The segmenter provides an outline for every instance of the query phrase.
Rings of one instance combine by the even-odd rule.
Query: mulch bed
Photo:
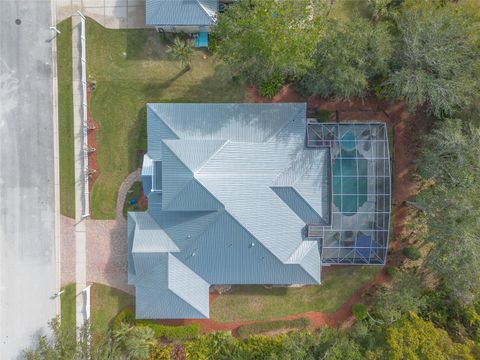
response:
[[[94,170],[96,171],[89,176],[89,191],[91,192],[95,181],[98,177],[100,173],[97,158],[97,152],[99,151],[98,144],[96,140],[96,131],[98,130],[99,126],[98,122],[91,117],[90,111],[88,111],[87,116],[87,121],[89,126],[93,125],[96,128],[92,129],[89,129],[87,133],[88,143],[89,148],[95,148],[96,150],[88,153],[88,166],[89,170]],[[87,104],[91,103],[90,102],[91,94],[92,93],[90,84],[87,88]],[[89,106],[86,107],[89,109]]]

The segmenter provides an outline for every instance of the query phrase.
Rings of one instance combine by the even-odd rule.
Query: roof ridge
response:
[[[150,106],[153,104],[149,103],[147,105],[148,109],[149,108],[154,112],[157,117],[171,132],[176,135],[179,140],[180,138],[180,137],[174,129],[161,117],[153,106]],[[162,103],[153,103],[156,105],[160,105],[164,103]],[[173,140],[175,139],[170,139]]]
[[[213,21],[215,21],[215,14],[217,13],[212,14],[210,13],[212,12],[207,9],[206,8],[201,1],[202,0],[196,0],[196,2],[198,5],[207,16]]]
[[[190,170],[190,171],[193,175],[196,173],[214,156],[224,147],[229,140],[213,139],[208,140],[200,139],[186,139],[181,138],[177,139],[161,139],[161,140],[170,150],[183,165]],[[169,144],[175,142],[175,141],[182,142],[209,142],[213,143],[216,142],[218,143],[223,142],[223,143],[207,160],[203,161],[199,168],[198,169],[194,171],[190,168],[188,164],[179,157],[177,153]]]
[[[311,205],[297,190],[294,186],[288,185],[271,185],[273,186],[269,186],[271,190],[275,192],[275,193],[291,211],[298,217],[303,221],[300,217],[290,206],[290,205],[285,202],[273,188],[291,188],[303,201],[313,212],[319,216],[319,218],[323,220],[323,218]]]
[[[176,290],[174,286],[170,286],[170,275],[172,270],[171,266],[173,266],[173,261],[177,261],[179,265],[185,267],[190,273],[193,273],[189,276],[193,278],[192,274],[200,279],[193,279],[196,284],[200,280],[205,283],[200,285],[206,285],[210,286],[211,284],[195,271],[192,269],[182,261],[172,254],[168,252],[167,259],[167,288],[191,307],[197,310],[198,312],[203,314],[203,312],[191,303],[186,300],[183,295],[182,295]],[[173,258],[173,260],[170,259]],[[207,302],[208,305],[208,299]],[[172,265],[171,264],[172,261]]]
[[[304,240],[303,242],[299,244],[297,248],[290,254],[287,260],[288,263],[295,264],[300,264],[301,262],[311,249],[314,244],[312,243],[316,243],[316,241],[310,240]],[[301,258],[297,259],[294,258],[295,253],[296,253],[301,250],[302,245],[303,246],[309,246],[308,249],[308,250]]]
[[[167,146],[170,151],[170,152],[192,175],[192,179],[194,179],[193,173],[191,170],[178,156],[165,142],[162,138],[161,142],[166,146]],[[164,203],[164,199],[162,197],[162,211],[164,208],[164,204],[165,208],[186,188],[191,181],[190,179],[180,190],[176,192],[175,196],[170,199],[166,204]],[[162,177],[163,175],[163,168],[162,169]],[[163,163],[162,162],[162,167],[163,167]],[[163,183],[163,178],[162,181]]]
[[[202,164],[196,171],[195,169],[194,175],[199,174],[202,168],[206,166],[210,160],[212,160],[227,144],[231,142],[230,140],[225,140],[225,141],[222,146],[218,147],[220,148],[218,149],[203,163]]]
[[[269,142],[273,139],[289,124],[291,119],[289,120],[287,120],[276,132],[266,139],[265,138],[264,142]],[[303,114],[304,110],[303,108],[297,111],[292,118],[293,119],[295,119],[299,114]],[[290,104],[294,104],[305,105],[305,103],[287,103]],[[285,104],[287,104],[286,102]]]

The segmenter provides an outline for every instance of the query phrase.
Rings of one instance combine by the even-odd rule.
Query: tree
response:
[[[193,52],[194,48],[194,44],[192,40],[182,40],[178,35],[174,40],[173,44],[168,46],[166,50],[173,58],[181,63],[182,68],[190,69],[191,65],[191,59]]]
[[[144,326],[132,326],[126,323],[121,323],[114,332],[113,336],[118,343],[122,346],[130,357],[139,360],[148,359],[150,352],[155,346],[157,344],[154,331],[150,327]]]
[[[413,313],[406,315],[398,322],[387,329],[386,341],[388,350],[388,358],[393,360],[414,359],[429,359],[433,360],[450,359],[454,358],[459,359],[475,359],[472,353],[473,343],[462,344],[453,342],[446,331],[435,327],[433,323],[423,320]]]
[[[313,94],[325,97],[334,96],[339,99],[347,99],[353,97],[365,95],[370,81],[375,78],[382,78],[388,73],[390,57],[392,53],[391,36],[386,25],[382,23],[374,24],[360,17],[357,17],[348,22],[336,19],[329,20],[324,33],[317,45],[313,58],[313,65],[302,79],[299,85],[309,94]]]
[[[426,181],[434,184],[422,193],[418,200],[424,203],[427,210],[424,216],[427,229],[424,234],[425,240],[432,242],[433,247],[427,258],[428,266],[442,281],[445,287],[450,290],[455,299],[465,304],[471,304],[479,298],[480,286],[480,224],[478,220],[480,216],[480,128],[468,120],[448,119],[440,124],[426,137],[420,163],[420,172]]]
[[[457,4],[449,3],[441,6],[428,2],[421,2],[417,5],[404,6],[396,22],[397,30],[399,35],[395,59],[397,59],[396,66],[387,83],[387,93],[397,99],[405,100],[413,109],[418,105],[427,104],[429,111],[437,117],[450,116],[454,111],[471,103],[472,97],[478,88],[475,65],[478,60],[478,53],[470,40],[470,22],[459,13]]]
[[[362,354],[360,345],[347,333],[343,331],[326,328],[322,330],[321,335],[317,342],[316,351],[321,354],[318,358],[328,360],[344,360],[342,359],[360,360],[365,358]]]
[[[115,344],[107,333],[104,337],[100,334],[96,334],[95,339],[92,340],[90,328],[89,324],[85,324],[79,331],[80,337],[77,341],[75,330],[68,329],[60,324],[60,320],[56,318],[50,321],[49,326],[51,330],[51,336],[41,335],[38,337],[36,347],[24,351],[24,357],[28,360],[52,360],[56,359],[67,360],[107,359],[122,359],[121,353],[116,343]]]
[[[216,48],[219,55],[230,67],[234,73],[238,74],[251,83],[268,88],[272,86],[276,90],[288,78],[296,78],[303,74],[309,66],[311,57],[322,29],[322,18],[327,8],[321,0],[240,0],[231,6],[225,13],[219,14],[218,22],[213,33],[213,38],[217,40]]]
[[[425,297],[422,295],[424,290],[421,282],[415,274],[407,273],[398,273],[394,279],[390,288],[381,289],[376,296],[375,309],[375,316],[382,320],[380,321],[387,324],[395,322],[405,314],[412,312],[417,312],[425,307]]]

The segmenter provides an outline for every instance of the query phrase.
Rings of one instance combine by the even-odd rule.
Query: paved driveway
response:
[[[0,5],[0,360],[16,359],[23,348],[31,345],[32,336],[46,327],[47,322],[56,315],[56,301],[50,298],[56,289],[54,225],[54,153],[52,107],[52,74],[51,15],[50,1],[40,0],[1,0]],[[14,23],[17,18],[21,19],[21,25]]]
[[[76,13],[77,10],[81,10],[83,14],[93,19],[105,27],[113,29],[126,28],[145,28],[145,0],[60,0],[56,0],[57,10],[57,23]]]

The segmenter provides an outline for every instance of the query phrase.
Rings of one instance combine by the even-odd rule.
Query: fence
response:
[[[89,204],[89,178],[88,155],[88,105],[87,92],[86,69],[86,46],[85,23],[85,17],[79,10],[78,13],[81,18],[81,71],[82,93],[82,117],[83,139],[83,160],[84,182],[84,202],[83,217],[87,217],[90,215],[89,211],[90,207]]]

